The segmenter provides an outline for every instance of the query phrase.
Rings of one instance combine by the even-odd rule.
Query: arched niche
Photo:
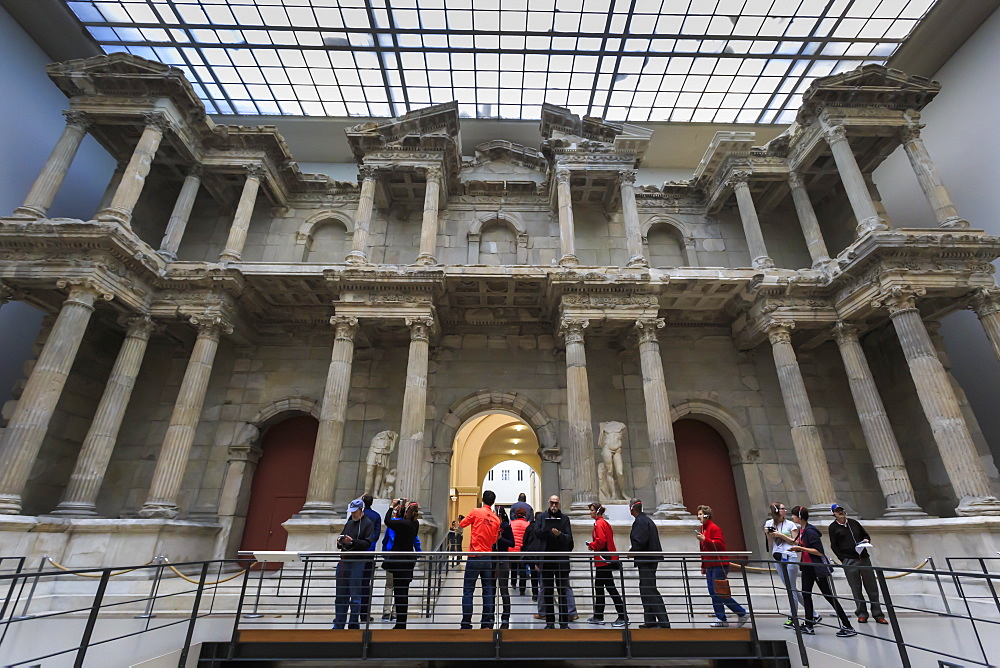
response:
[[[511,264],[524,265],[528,263],[527,252],[528,238],[525,225],[516,214],[499,211],[480,215],[470,226],[468,234],[468,264],[510,265]]]
[[[353,238],[353,221],[346,213],[334,210],[323,210],[312,215],[303,222],[296,235],[296,243],[303,246],[302,262],[332,264],[343,263],[346,256],[351,250]]]
[[[642,235],[650,266],[655,267],[698,267],[694,246],[694,239],[684,225],[678,221],[664,216],[653,216],[645,221],[642,226]]]

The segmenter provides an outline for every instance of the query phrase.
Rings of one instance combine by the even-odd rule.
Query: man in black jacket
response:
[[[559,596],[560,628],[569,628],[570,614],[568,595],[570,589],[569,580],[570,563],[568,556],[541,557],[541,568],[543,611],[546,623],[544,628],[555,628],[554,598],[557,588]],[[573,550],[573,540],[569,518],[560,511],[560,497],[554,495],[550,497],[548,511],[542,514],[534,529],[539,551],[550,552],[568,552]]]
[[[341,558],[336,571],[336,588],[334,629],[344,629],[346,622],[348,628],[359,629],[364,587],[364,575],[365,563],[370,556],[366,554],[375,539],[375,525],[364,513],[364,503],[361,498],[351,501],[348,507],[349,516],[342,533],[338,538],[337,544],[341,552]],[[350,609],[350,620],[348,624],[348,609]]]
[[[829,525],[829,536],[831,548],[844,567],[844,572],[856,604],[856,614],[860,623],[866,623],[868,619],[868,612],[862,590],[862,586],[867,593],[871,606],[872,615],[878,624],[887,624],[879,600],[879,592],[876,578],[867,549],[857,550],[859,543],[870,542],[869,534],[858,521],[847,517],[846,508],[834,503],[831,507],[835,520]]]
[[[671,628],[664,603],[656,585],[656,570],[663,557],[659,554],[644,556],[637,554],[633,557],[639,572],[639,591],[644,613],[644,622],[638,628]],[[630,512],[634,518],[630,536],[631,546],[629,552],[636,553],[662,551],[657,528],[652,519],[643,513],[641,500],[635,499],[630,503]]]

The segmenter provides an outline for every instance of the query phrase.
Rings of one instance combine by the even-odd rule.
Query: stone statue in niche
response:
[[[601,451],[602,461],[599,465],[600,494],[604,502],[625,500],[628,498],[625,492],[622,452],[624,434],[626,430],[626,425],[618,421],[600,422],[599,444]]]
[[[366,460],[366,476],[364,488],[366,493],[370,493],[377,498],[391,498],[384,495],[386,484],[386,479],[389,473],[389,461],[398,439],[398,435],[395,431],[386,430],[379,433],[372,439]]]

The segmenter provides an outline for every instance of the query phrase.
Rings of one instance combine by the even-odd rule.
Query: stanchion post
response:
[[[74,663],[74,668],[83,668],[85,656],[90,643],[111,573],[110,569],[103,569],[96,593],[95,594],[94,601],[88,617]]]
[[[252,564],[251,562],[245,570],[236,611],[234,616],[233,629],[229,648],[227,658],[231,660],[235,654],[235,650],[239,635],[239,623],[240,615],[244,602],[250,576]]]
[[[154,602],[158,593],[158,589],[161,581],[165,557],[164,555],[158,555],[153,559],[153,563],[157,565],[152,584],[149,599],[144,613],[134,616],[134,618],[141,619],[150,619],[156,616],[153,612]]]
[[[258,612],[258,608],[261,595],[262,583],[267,562],[261,562],[260,574],[258,580],[258,584],[252,613],[244,614],[244,618],[259,618],[264,616]]]
[[[947,614],[952,614],[952,613],[943,585],[932,556],[928,556],[926,559],[930,565]]]
[[[741,566],[741,571],[747,603],[747,611],[750,616],[751,628],[751,638],[755,652],[755,656],[759,659],[763,659],[762,650],[758,634],[757,623],[753,607],[748,578],[748,571],[745,566]]]
[[[989,575],[989,572],[987,567],[985,558],[981,557],[977,559],[980,563],[981,568],[983,572],[998,611],[1000,614],[1000,599],[998,595],[992,579]]]
[[[207,577],[209,562],[203,562],[199,581],[194,600],[184,643],[178,663],[178,666],[186,666],[201,601]]]
[[[883,569],[876,567],[875,571],[886,610],[888,613],[891,627],[900,657],[902,668],[910,668],[911,665],[909,660],[907,651],[888,588]]]
[[[786,592],[789,602],[789,610],[793,621],[796,640],[800,655],[800,659],[803,666],[809,666],[807,651],[802,639],[802,623],[799,616],[799,607],[795,605],[795,600],[796,590],[793,583],[789,581]]]

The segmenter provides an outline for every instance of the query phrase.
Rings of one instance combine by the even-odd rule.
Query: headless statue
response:
[[[622,457],[623,437],[626,430],[626,425],[618,421],[600,422],[599,445],[601,449],[603,474],[601,478],[601,490],[607,494],[606,501],[626,499],[623,472],[623,461]]]
[[[390,456],[396,445],[398,434],[393,431],[386,430],[379,433],[372,439],[366,460],[366,476],[364,490],[377,498],[391,498],[383,495],[386,485],[386,477],[389,472]]]

